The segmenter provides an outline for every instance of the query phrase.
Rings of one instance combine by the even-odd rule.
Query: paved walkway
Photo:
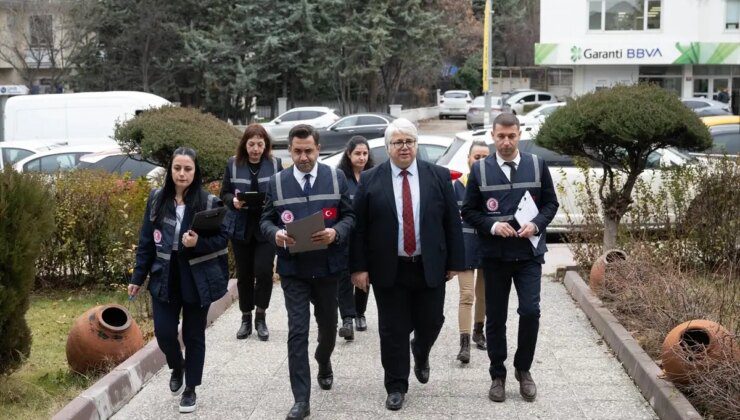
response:
[[[412,374],[404,408],[399,412],[389,412],[384,407],[385,396],[377,330],[377,318],[374,301],[368,304],[368,332],[356,332],[355,342],[347,342],[339,337],[333,359],[335,381],[332,391],[321,391],[313,378],[311,419],[366,419],[389,418],[438,419],[654,419],[655,414],[615,358],[561,284],[547,278],[542,283],[542,314],[538,348],[532,372],[538,386],[538,399],[532,403],[524,402],[518,394],[518,385],[512,374],[507,384],[507,401],[493,404],[486,396],[490,383],[487,354],[483,351],[472,349],[471,363],[462,367],[455,359],[458,351],[457,308],[458,288],[457,281],[448,282],[445,307],[446,321],[430,357],[431,379],[427,385],[420,385]],[[197,388],[198,406],[196,413],[181,416],[192,419],[284,419],[293,402],[288,379],[287,342],[287,318],[281,289],[276,285],[267,318],[271,336],[269,342],[260,342],[253,336],[243,341],[235,340],[235,334],[241,318],[237,304],[233,305],[207,331],[207,353],[203,385]],[[169,370],[165,367],[116,415],[114,419],[177,419],[179,398],[170,396],[168,386]],[[552,275],[556,266],[570,264],[571,256],[564,244],[552,245],[544,272]],[[516,341],[516,301],[512,292],[508,331],[510,355],[506,365],[510,368]],[[309,354],[313,353],[317,331],[312,324]],[[317,363],[311,358],[312,376],[316,373]]]

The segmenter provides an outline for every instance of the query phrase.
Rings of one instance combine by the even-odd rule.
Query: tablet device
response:
[[[194,231],[199,235],[217,234],[220,230],[223,219],[227,212],[227,207],[218,207],[208,210],[206,210],[195,213],[191,224],[190,229]]]
[[[248,192],[241,192],[237,193],[237,199],[242,202],[243,202],[247,205],[256,205],[260,206],[264,205],[265,199],[265,193],[261,192],[253,191]]]

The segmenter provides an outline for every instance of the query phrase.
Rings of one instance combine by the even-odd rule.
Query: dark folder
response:
[[[241,192],[237,193],[237,199],[241,201],[250,206],[263,206],[265,201],[265,193],[261,192],[252,191],[248,192]]]
[[[208,235],[217,234],[220,230],[223,219],[227,212],[227,207],[218,207],[216,208],[195,213],[191,224],[190,229],[194,231],[199,235]]]

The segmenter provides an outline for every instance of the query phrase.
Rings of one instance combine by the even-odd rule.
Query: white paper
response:
[[[521,226],[531,221],[538,215],[539,211],[529,191],[525,191],[524,195],[517,206],[517,209],[514,216],[519,225]],[[536,249],[541,238],[541,235],[534,235],[529,238],[529,240]]]

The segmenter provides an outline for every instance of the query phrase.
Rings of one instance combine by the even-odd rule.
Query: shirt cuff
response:
[[[495,230],[497,225],[502,222],[494,222],[494,223],[491,229],[490,233],[494,236],[496,236]]]

